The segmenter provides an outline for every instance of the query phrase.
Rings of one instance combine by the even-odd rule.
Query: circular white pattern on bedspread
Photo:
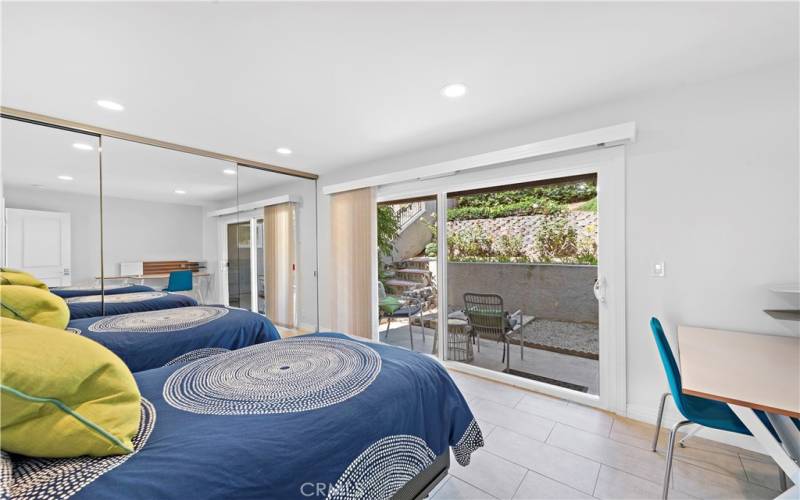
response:
[[[163,365],[164,366],[168,366],[193,361],[226,352],[229,352],[229,349],[223,348],[212,347],[210,348],[202,348],[190,351],[174,358]]]
[[[86,456],[71,458],[39,458],[16,456],[12,457],[3,451],[2,458],[2,475],[5,483],[2,491],[15,500],[40,499],[64,499],[70,497],[107,472],[122,464],[139,451],[148,441],[156,422],[156,412],[154,406],[142,397],[141,404],[141,419],[138,433],[133,439],[134,450],[131,454],[102,457],[92,457]],[[6,484],[5,477],[11,475],[11,481]]]
[[[358,342],[343,339],[319,337],[281,340],[265,343],[196,361],[177,369],[165,382],[163,393],[166,402],[176,408],[193,413],[223,415],[243,415],[289,413],[313,410],[341,403],[361,393],[375,380],[381,370],[381,358],[375,350]]]
[[[370,446],[350,464],[329,492],[327,499],[347,500],[356,499],[389,499],[409,481],[432,463],[436,457],[423,439],[410,435],[395,435],[383,438]]]
[[[153,291],[151,292],[137,292],[126,294],[119,294],[106,296],[104,301],[106,304],[135,302],[155,299],[167,296],[169,293]],[[101,302],[101,295],[91,295],[89,296],[80,296],[66,299],[67,304]]]
[[[136,332],[147,333],[180,331],[199,326],[215,320],[227,314],[228,310],[224,307],[204,306],[192,306],[188,307],[133,313],[106,317],[88,326],[89,331],[98,333],[107,332]]]

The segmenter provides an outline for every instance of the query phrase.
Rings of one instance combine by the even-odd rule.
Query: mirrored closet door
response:
[[[2,191],[0,197],[4,203],[4,230],[2,236],[3,265],[31,273],[51,287],[67,289],[78,287],[95,288],[100,295],[99,279],[101,260],[100,183],[99,137],[25,122],[3,117],[0,121],[2,128]]]
[[[83,132],[57,124],[3,116],[2,123],[2,206],[4,217],[1,265],[31,272],[69,301],[81,302],[82,317],[119,314],[125,302],[161,299],[182,302],[169,307],[198,304],[221,304],[267,315],[285,336],[318,330],[316,180],[275,172],[268,165],[258,168],[228,161],[226,156],[116,133],[115,137]],[[78,130],[97,130],[87,125]],[[71,313],[78,309],[70,304]]]
[[[224,161],[143,144],[103,137],[103,186],[104,278],[109,289],[122,284],[135,284],[147,286],[158,292],[171,292],[191,297],[200,304],[221,304],[218,282],[225,269],[217,254],[212,222],[207,213],[219,205],[236,199],[236,166]]]

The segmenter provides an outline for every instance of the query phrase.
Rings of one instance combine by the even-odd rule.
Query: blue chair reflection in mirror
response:
[[[195,291],[193,285],[193,272],[189,270],[183,270],[179,271],[171,271],[169,275],[167,287],[161,290],[167,292],[181,292],[186,291],[197,292],[198,300],[201,304],[205,303],[199,287]]]
[[[656,452],[666,398],[671,394],[678,410],[685,420],[678,421],[673,427],[669,436],[665,474],[662,495],[662,499],[667,499],[672,466],[672,462],[676,437],[678,430],[685,425],[694,424],[698,425],[697,429],[681,441],[681,447],[684,440],[693,434],[700,426],[747,435],[752,435],[748,429],[734,413],[727,404],[714,400],[683,394],[681,378],[679,368],[661,324],[657,318],[651,318],[650,325],[668,381],[670,390],[661,396],[657,418],[655,435],[653,440],[652,451]],[[757,415],[772,433],[777,436],[766,415],[758,410]],[[785,481],[785,475],[780,478]]]

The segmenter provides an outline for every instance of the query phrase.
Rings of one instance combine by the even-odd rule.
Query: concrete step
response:
[[[395,272],[400,273],[414,274],[429,275],[430,275],[431,271],[427,269],[410,268],[407,268],[403,269],[399,269]]]
[[[404,269],[398,270],[395,274],[396,278],[403,280],[410,281],[414,281],[426,285],[430,284],[432,279],[432,275],[430,271],[426,270],[418,269]]]
[[[421,286],[422,283],[415,281],[411,281],[399,279],[391,279],[384,282],[385,287],[390,288],[392,293],[397,294],[401,294],[407,290],[416,288]]]

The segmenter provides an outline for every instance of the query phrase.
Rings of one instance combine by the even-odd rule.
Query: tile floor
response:
[[[466,499],[660,499],[665,460],[666,430],[662,431],[659,452],[653,453],[648,448],[655,427],[587,407],[464,374],[451,371],[452,376],[471,406],[485,437],[485,447],[473,453],[471,466],[461,467],[452,458],[449,476],[439,484],[429,497],[433,500]],[[676,448],[670,499],[701,498],[731,499],[746,498],[773,498],[778,495],[778,469],[768,456],[694,437],[687,442],[687,448]]]
[[[510,368],[587,387],[587,393],[598,394],[599,388],[599,362],[595,360],[526,347],[523,359],[521,359],[519,345],[511,345]],[[480,352],[473,345],[474,360],[471,364],[496,371],[502,371],[507,366],[502,361],[503,344],[490,340],[482,339]],[[407,322],[400,320],[393,320],[392,327],[387,334],[385,321],[379,328],[381,341],[411,349],[411,344]],[[424,328],[425,339],[423,343],[423,329],[418,326],[413,326],[414,351],[430,354],[433,348],[433,329]]]

